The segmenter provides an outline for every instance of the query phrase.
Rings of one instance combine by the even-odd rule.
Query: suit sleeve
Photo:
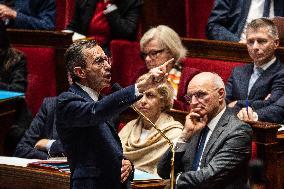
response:
[[[101,100],[96,102],[90,101],[89,102],[83,101],[81,96],[76,96],[66,93],[58,97],[57,110],[57,117],[58,117],[57,121],[59,125],[67,125],[70,127],[88,127],[98,125],[112,119],[116,115],[117,115],[126,109],[132,104],[137,101],[140,97],[135,96],[135,86],[133,85],[128,87],[111,94],[105,97]],[[81,121],[85,119],[87,121]],[[61,124],[62,121],[65,124]]]
[[[17,11],[17,16],[13,24],[16,28],[27,29],[49,30],[54,30],[55,28],[55,10],[56,12],[55,0],[38,0],[36,1],[32,0],[30,4],[30,11],[35,11],[37,15],[29,15],[25,12]]]
[[[280,114],[276,112],[283,112],[284,102],[283,98],[284,92],[284,73],[283,71],[274,76],[275,77],[272,84],[267,84],[271,86],[271,90],[270,95],[271,95],[267,100],[263,99],[259,100],[249,100],[248,102],[249,106],[253,108],[254,111],[258,114],[259,118],[259,120],[276,122],[279,123],[279,121],[283,120],[282,118],[278,116]],[[246,106],[246,104],[245,100],[238,100],[237,104],[240,108]],[[273,112],[275,112],[275,118]]]
[[[256,112],[258,115],[260,121],[266,121],[270,122],[283,124],[284,122],[284,116],[283,118],[284,112],[284,94],[281,98],[274,103],[270,105],[257,110],[256,111]]]
[[[157,169],[158,175],[164,179],[169,179],[170,177],[171,167],[171,163],[172,153],[170,149],[171,148],[169,148],[162,157],[157,166]],[[180,152],[175,152],[174,167],[174,171],[175,175],[176,175],[181,172],[184,172],[184,170],[182,162],[182,158],[185,152],[186,151],[182,151]]]
[[[52,157],[57,157],[64,156],[65,153],[64,152],[63,146],[61,142],[61,140],[57,139],[59,140],[57,140],[53,142],[49,151],[49,155]]]
[[[233,41],[239,41],[239,40],[238,36],[237,36],[231,32],[226,28],[228,24],[232,24],[228,22],[228,17],[230,10],[230,8],[231,0],[215,0],[214,6],[213,8],[207,24],[206,32],[208,39],[216,40]]]
[[[45,101],[44,102],[39,111],[39,112],[33,120],[31,124],[29,129],[28,129],[23,137],[17,146],[15,151],[14,156],[18,157],[27,158],[34,159],[32,158],[39,159],[45,159],[49,158],[47,152],[41,151],[34,148],[35,145],[40,138],[41,140],[43,129],[46,123],[47,111]]]
[[[244,124],[238,127],[226,137],[221,148],[214,156],[206,167],[202,167],[199,171],[189,171],[181,174],[177,182],[177,188],[194,188],[197,186],[201,188],[208,186],[214,188],[215,186],[225,182],[228,178],[233,177],[234,172],[239,172],[240,167],[245,165],[247,162],[251,152],[251,134],[252,130],[248,125]]]
[[[120,39],[135,39],[137,30],[138,20],[142,3],[143,2],[137,1],[138,3],[133,4],[126,13],[125,15],[121,15],[119,11],[119,9],[117,9],[107,14],[106,15],[108,21],[111,29],[111,31],[113,38]]]

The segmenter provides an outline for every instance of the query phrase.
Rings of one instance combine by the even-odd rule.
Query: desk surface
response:
[[[66,174],[53,172],[41,169],[32,168],[26,167],[22,167],[7,165],[0,164],[0,189],[58,189],[69,189],[69,175]],[[132,185],[133,189],[161,189],[165,187],[164,180],[155,181],[145,181],[133,182]]]

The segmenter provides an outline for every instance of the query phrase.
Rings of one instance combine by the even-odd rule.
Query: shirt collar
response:
[[[77,82],[75,83],[83,89],[81,90],[83,90],[91,97],[93,101],[98,101],[99,94],[95,91],[92,89]]]
[[[207,125],[209,128],[212,133],[215,128],[221,117],[222,116],[226,109],[226,107],[224,107],[224,109],[217,114]]]
[[[276,57],[275,57],[267,63],[260,66],[259,67],[263,69],[264,70],[265,70],[276,61]],[[254,64],[254,69],[255,71],[256,67]]]

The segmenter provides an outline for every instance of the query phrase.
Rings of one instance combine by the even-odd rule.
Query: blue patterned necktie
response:
[[[257,66],[254,70],[253,74],[252,74],[250,79],[249,81],[248,92],[248,96],[252,87],[256,81],[260,76],[263,72],[264,70],[262,68],[258,67]]]
[[[265,0],[264,5],[263,17],[269,17],[270,10],[271,0]]]
[[[208,126],[205,126],[205,128],[203,128],[200,135],[198,147],[197,147],[194,159],[192,166],[192,170],[195,171],[198,169],[199,163],[201,159],[201,157],[204,147],[206,138],[209,131],[209,130]]]

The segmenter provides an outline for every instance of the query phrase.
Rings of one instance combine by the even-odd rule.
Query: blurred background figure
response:
[[[252,189],[266,189],[266,184],[267,186],[268,179],[266,178],[264,165],[262,161],[258,159],[254,159],[256,160],[251,160],[249,163],[249,168],[248,172],[249,178],[249,182],[247,188]]]
[[[107,54],[109,52],[108,48],[109,42],[113,39],[118,39],[135,40],[136,38],[138,22],[138,18],[140,14],[140,9],[142,5],[143,0],[86,0],[82,2],[81,0],[76,0],[75,5],[75,9],[73,18],[67,27],[66,31],[71,31],[75,32],[73,36],[73,40],[89,37],[93,38],[101,45]]]
[[[186,93],[186,88],[188,83],[192,78],[194,76],[200,72],[200,71],[194,68],[185,68],[190,70],[185,71],[187,74],[182,76],[183,69],[183,65],[180,61],[186,56],[187,52],[186,48],[182,44],[181,40],[178,34],[174,30],[167,26],[163,25],[159,25],[159,26],[152,28],[145,33],[142,37],[140,41],[140,45],[141,57],[145,62],[146,66],[148,70],[152,68],[156,67],[160,65],[169,59],[174,58],[174,62],[167,67],[169,73],[168,80],[174,88],[174,97],[175,101],[174,104],[174,108],[182,110],[187,110],[187,106],[183,97]],[[181,76],[183,78],[184,84],[180,85]]]
[[[120,138],[122,143],[124,156],[128,158],[134,165],[135,168],[140,170],[154,174],[157,174],[157,164],[161,157],[165,152],[169,146],[167,142],[151,124],[146,120],[140,116],[136,119],[131,121],[125,125],[119,133]],[[166,113],[172,107],[173,103],[173,89],[169,82],[163,84],[156,88],[152,88],[144,92],[143,96],[134,106],[140,111],[161,129],[166,136],[172,141],[178,137],[181,132],[183,127],[181,123],[177,121],[175,121],[173,117]],[[141,81],[146,75],[142,75],[137,81]]]
[[[55,13],[56,9],[55,0],[0,0],[0,19],[9,27],[20,29],[28,29],[49,30],[55,30]]]
[[[0,23],[0,90],[4,90],[20,92],[25,92],[27,85],[27,65],[26,59],[23,53],[15,49],[10,47],[10,43],[8,38],[7,35],[5,27],[3,23]]]
[[[240,42],[245,43],[246,41],[246,30],[247,24],[253,20],[258,18],[265,17],[273,18],[276,16],[284,16],[284,0],[249,0],[251,1],[243,0],[237,0],[239,1],[231,0],[215,0],[213,8],[211,14],[209,18],[208,23],[206,30],[207,35],[208,39],[219,40]]]
[[[0,90],[23,92],[23,94],[26,90],[27,84],[27,70],[26,63],[27,65],[26,59],[23,53],[15,49],[10,47],[9,40],[7,36],[5,27],[3,23],[0,23]],[[28,127],[32,119],[32,115],[28,109],[26,103],[24,99],[19,99],[19,101],[17,104],[14,123],[12,127],[10,128],[4,144],[5,152],[8,155],[12,155],[13,152],[17,144],[23,135],[25,131]]]

